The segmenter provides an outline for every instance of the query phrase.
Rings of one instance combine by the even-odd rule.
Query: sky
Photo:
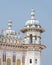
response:
[[[52,50],[51,52],[52,48],[52,0],[0,0],[0,33],[2,29],[7,29],[8,25],[7,27],[8,21],[8,20],[12,20],[13,22],[13,28],[11,28],[17,31],[21,31],[19,30],[24,27],[26,21],[30,19],[30,17],[31,9],[34,8],[35,10],[36,19],[38,19],[39,20],[41,25],[45,30],[45,31],[42,35],[42,40],[43,44],[44,44],[48,47],[42,51],[42,55],[40,56],[42,56],[42,60],[40,61],[42,61],[42,65],[52,65]]]

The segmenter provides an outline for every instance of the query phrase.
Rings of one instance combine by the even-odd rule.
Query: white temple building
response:
[[[42,34],[45,30],[41,27],[40,23],[35,17],[35,13],[34,9],[32,9],[31,14],[31,16],[30,20],[27,21],[24,26],[20,31],[22,32],[24,36],[23,35],[24,39],[22,39],[21,35],[20,37],[20,32],[17,33],[16,31],[12,30],[12,22],[10,19],[8,22],[8,29],[2,30],[2,32],[0,34],[0,65],[41,65],[41,51],[45,48],[47,47],[45,45],[41,43],[41,32]]]

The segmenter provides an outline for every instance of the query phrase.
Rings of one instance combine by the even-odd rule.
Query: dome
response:
[[[25,25],[25,26],[30,25],[40,25],[39,21],[35,19],[35,13],[34,9],[32,9],[31,14],[31,19],[26,22]]]
[[[25,24],[25,26],[30,25],[40,25],[40,24],[38,20],[28,20]]]

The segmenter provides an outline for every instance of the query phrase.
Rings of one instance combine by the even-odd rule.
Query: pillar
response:
[[[22,65],[25,65],[25,52],[23,52],[22,59]]]
[[[6,65],[6,51],[3,51],[3,65]]]
[[[13,53],[13,65],[15,65],[16,59],[16,55],[14,51]]]

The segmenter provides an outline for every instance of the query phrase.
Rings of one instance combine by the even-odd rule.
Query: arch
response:
[[[21,63],[20,59],[17,59],[17,65],[21,65]]]
[[[30,59],[30,65],[32,63],[32,59]]]
[[[0,59],[0,65],[1,65],[1,57]]]
[[[9,57],[7,60],[7,65],[11,65],[11,59]]]
[[[30,34],[30,42],[32,45],[32,34]]]

